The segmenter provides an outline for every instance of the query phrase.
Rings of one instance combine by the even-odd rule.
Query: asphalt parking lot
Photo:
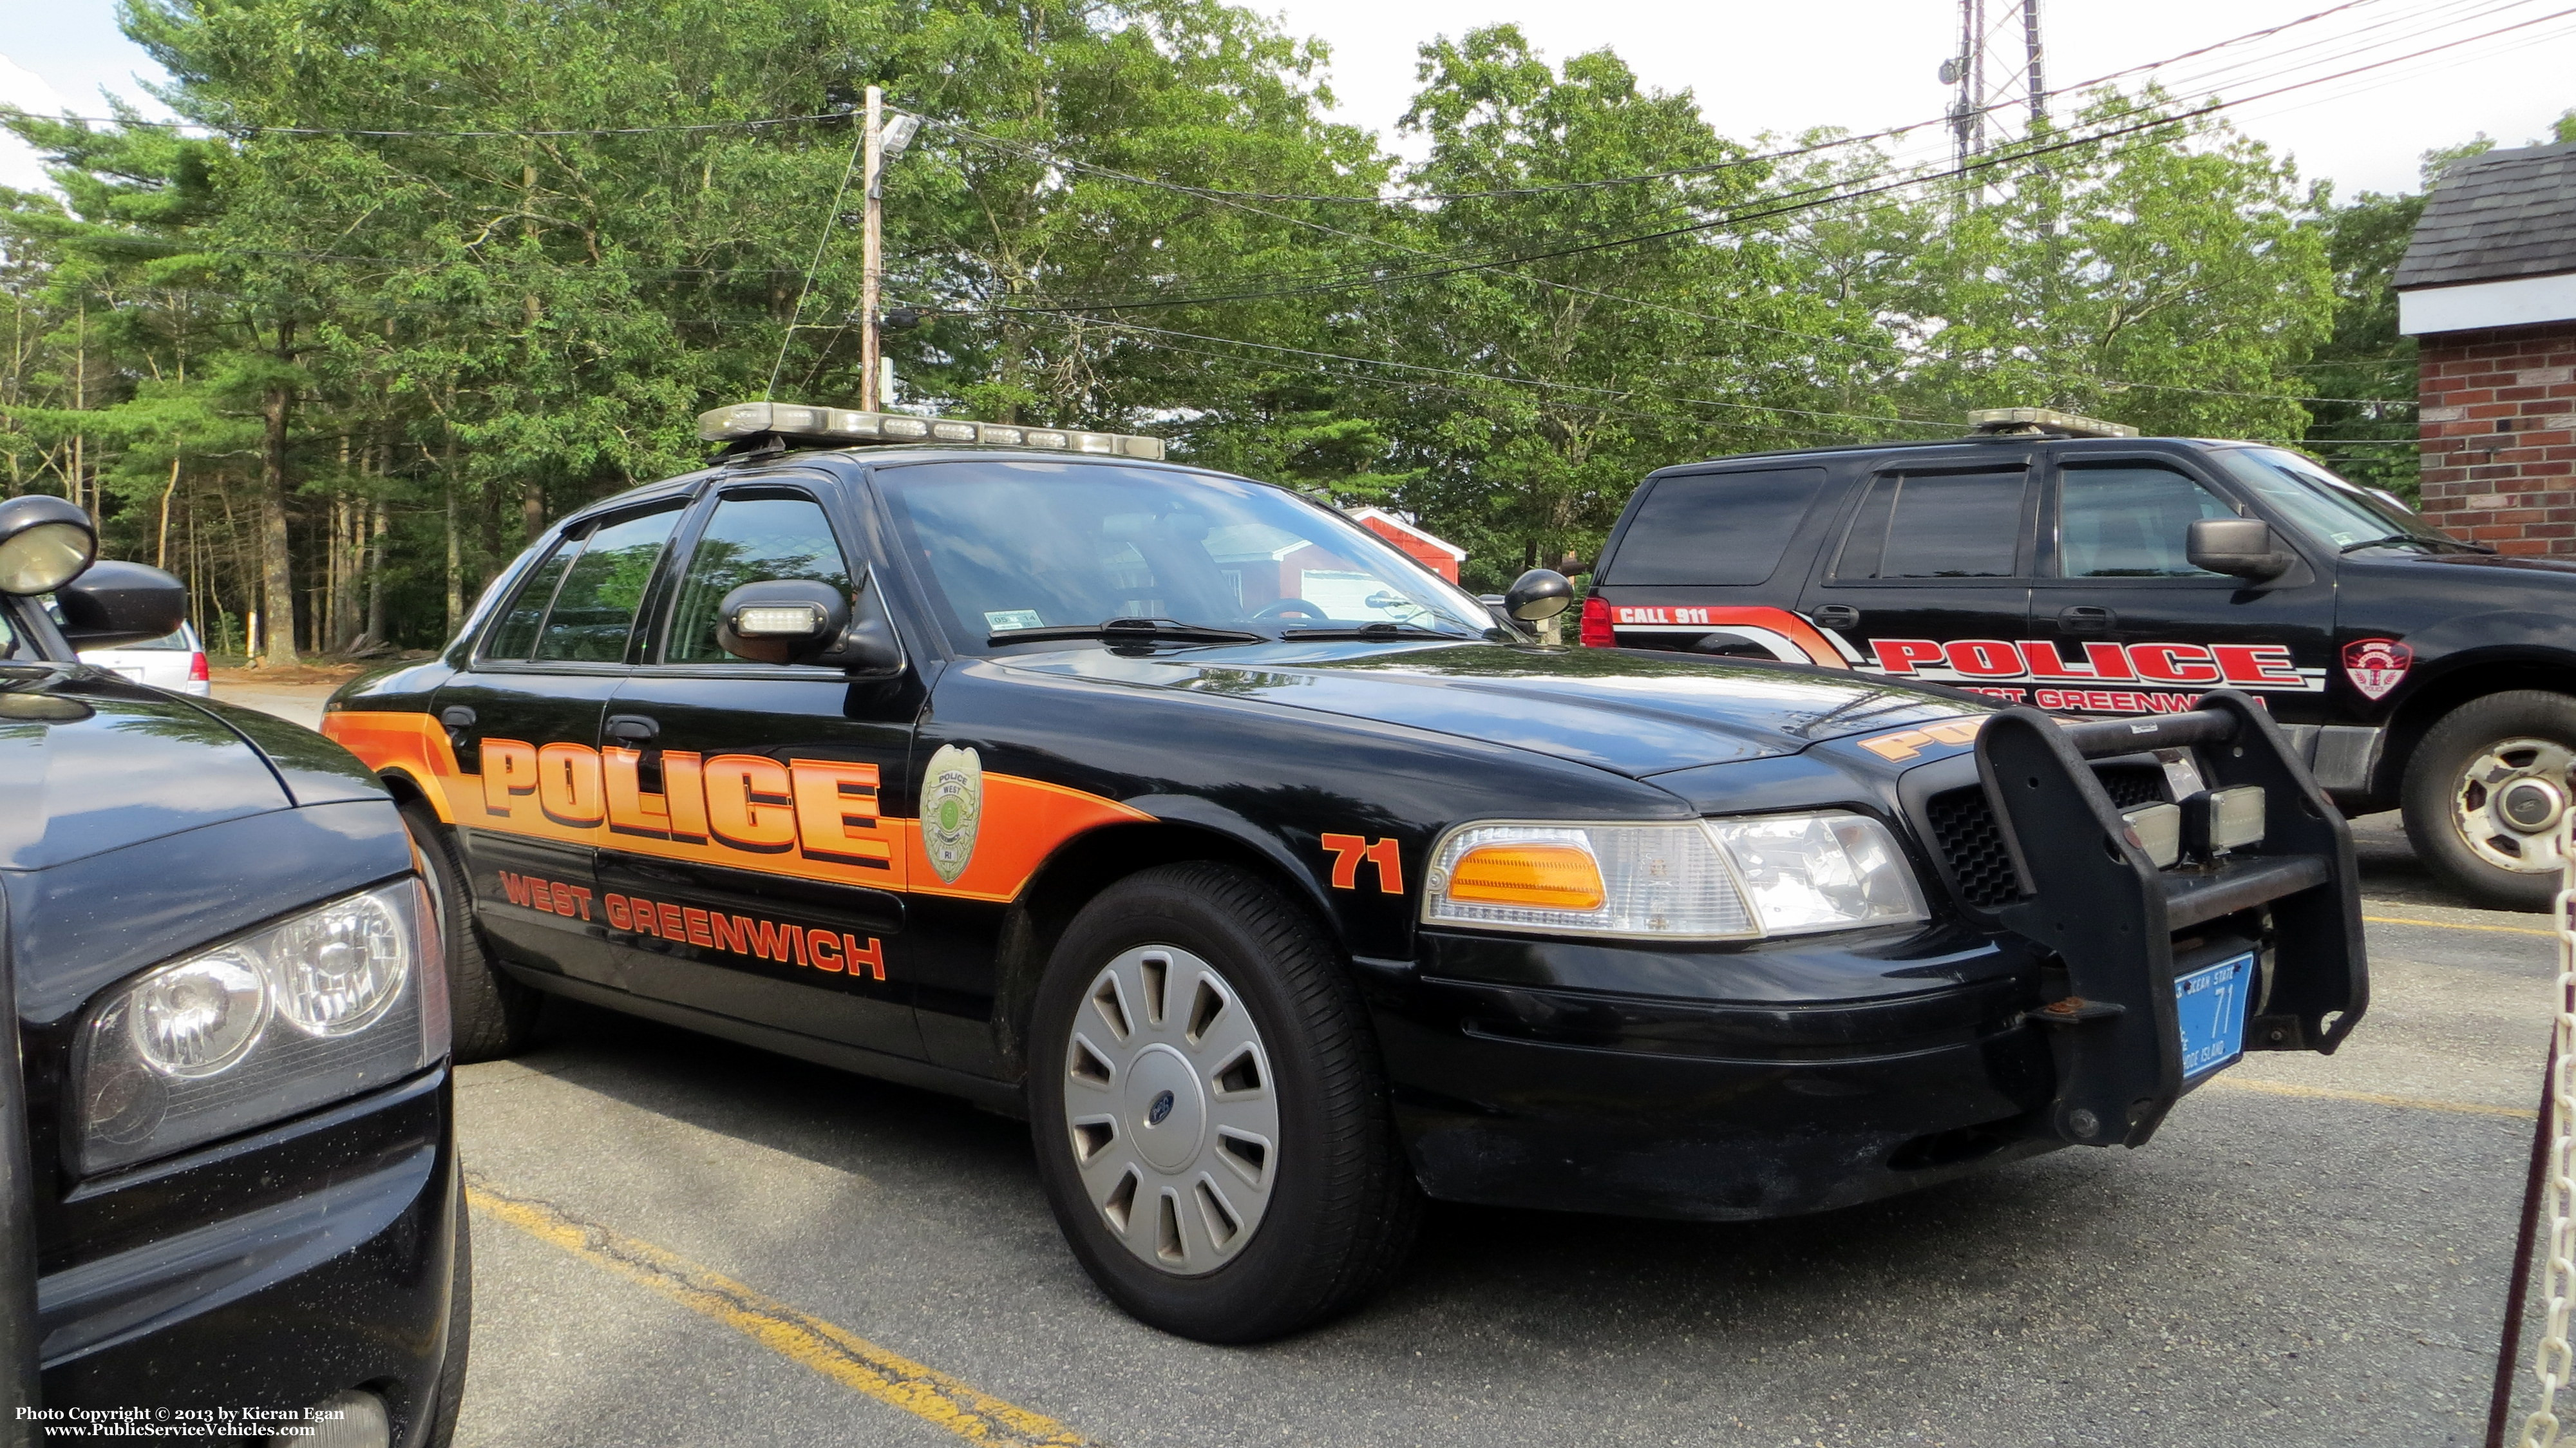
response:
[[[475,1181],[476,1329],[462,1444],[537,1448],[751,1442],[1239,1444],[2440,1444],[2477,1442],[2541,1060],[2554,946],[2539,917],[2464,910],[2425,879],[2387,816],[2362,821],[2375,994],[2368,1021],[2338,1057],[2254,1056],[2190,1098],[2143,1151],[2067,1151],[1899,1200],[1788,1222],[1713,1227],[1442,1207],[1395,1288],[1360,1314],[1303,1337],[1255,1349],[1213,1349],[1139,1328],[1099,1297],[1062,1247],[1040,1195],[1022,1126],[943,1099],[558,1002],[533,1052],[460,1072],[460,1128]]]

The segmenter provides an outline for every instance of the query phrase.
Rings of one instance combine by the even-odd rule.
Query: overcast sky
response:
[[[1399,150],[1411,150],[1391,132],[1413,89],[1417,45],[1426,39],[1508,20],[1554,59],[1609,45],[1653,87],[1690,90],[1719,132],[1741,138],[1831,124],[1863,132],[1939,116],[1951,99],[1935,70],[1958,47],[1956,0],[1810,0],[1794,5],[1684,4],[1668,0],[1295,0],[1280,6],[1255,3],[1280,15],[1287,30],[1327,41],[1340,118],[1374,129]],[[2483,132],[2510,146],[2545,136],[2551,119],[2576,104],[2576,22],[2562,19],[2246,105],[2237,123],[2344,190],[2412,188],[2420,152]],[[2175,77],[2213,83],[2234,97],[2548,15],[2555,0],[2362,0],[2334,18],[2175,68]],[[2326,8],[2337,0],[2051,0],[2042,17],[2050,84],[2064,85],[2167,57]],[[161,74],[115,27],[113,0],[18,0],[0,37],[0,100],[49,111],[99,112],[102,86],[159,114],[138,83]],[[0,138],[0,184],[39,185],[34,158],[11,138]]]

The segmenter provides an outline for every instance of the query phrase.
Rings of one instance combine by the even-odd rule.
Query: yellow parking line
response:
[[[2495,1116],[2529,1121],[2536,1116],[2534,1109],[2441,1099],[2413,1097],[2315,1087],[2232,1075],[2216,1077],[2208,1084],[2220,1088],[2282,1096],[2343,1101],[2458,1114]]]
[[[509,1193],[476,1174],[467,1173],[468,1202],[476,1210],[609,1271],[657,1291],[681,1305],[732,1328],[765,1347],[861,1393],[972,1441],[1020,1448],[1090,1448],[1090,1441],[1065,1425],[992,1396],[954,1378],[882,1348],[836,1326],[761,1295],[748,1286],[640,1240],[572,1216],[546,1202]]]
[[[2557,931],[2546,929],[2436,920],[2404,917],[2387,917],[2366,915],[2362,918],[2369,923],[2376,923],[2498,933],[2505,933],[2556,938]]]

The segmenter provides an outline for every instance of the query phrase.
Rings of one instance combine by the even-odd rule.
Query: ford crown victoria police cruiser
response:
[[[1340,515],[1281,488],[1161,462],[1156,441],[755,403],[703,419],[728,450],[712,468],[615,497],[562,521],[499,580],[443,658],[351,684],[326,721],[402,797],[426,853],[481,926],[455,940],[459,1053],[505,1053],[523,1034],[532,991],[550,991],[1027,1113],[1050,1200],[1073,1252],[1111,1296],[1148,1322],[1210,1341],[1287,1332],[1358,1300],[1399,1262],[1419,1198],[1733,1220],[1851,1204],[2068,1143],[2142,1145],[2181,1095],[2248,1048],[2332,1050],[2359,1018],[2366,992],[2349,840],[2262,711],[2223,691],[2193,712],[2085,731],[1975,695],[1806,666],[1547,648]],[[1503,612],[1527,620],[1565,607],[1566,581],[1541,571],[1514,587]]]

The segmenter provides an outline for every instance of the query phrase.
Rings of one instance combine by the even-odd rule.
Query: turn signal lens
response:
[[[1465,852],[1449,870],[1448,895],[1455,901],[1570,911],[1598,910],[1607,896],[1597,863],[1588,849],[1572,845],[1525,844],[1521,845],[1490,845]]]

